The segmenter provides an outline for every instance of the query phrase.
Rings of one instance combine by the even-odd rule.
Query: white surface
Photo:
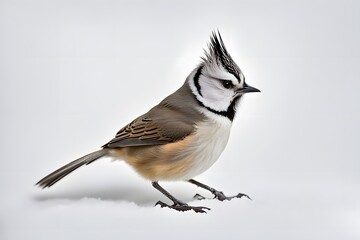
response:
[[[360,239],[360,151],[359,147],[360,97],[359,65],[360,59],[360,5],[358,1],[224,1],[218,2],[162,1],[9,1],[0,0],[0,105],[1,109],[0,239],[138,239],[142,238],[171,239],[220,239]],[[152,206],[157,200],[165,198],[122,162],[111,163],[106,159],[83,168],[57,184],[51,189],[42,191],[33,186],[36,181],[58,167],[99,147],[113,137],[116,131],[179,87],[198,62],[211,31],[219,27],[229,51],[244,73],[249,84],[262,90],[261,94],[246,95],[234,124],[228,146],[218,162],[198,179],[229,194],[244,192],[250,195],[254,200],[238,199],[224,203],[213,200],[193,201],[190,204],[210,206],[209,214],[181,213]],[[206,193],[189,184],[179,182],[162,185],[179,198],[189,202],[195,192]]]

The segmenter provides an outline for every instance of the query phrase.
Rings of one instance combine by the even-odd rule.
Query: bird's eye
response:
[[[223,86],[225,87],[223,88],[229,89],[233,87],[234,86],[232,82],[233,81],[228,80],[224,80],[222,81],[221,81]]]

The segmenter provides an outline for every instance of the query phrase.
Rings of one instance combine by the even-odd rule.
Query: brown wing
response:
[[[138,118],[117,132],[116,137],[102,147],[107,148],[113,148],[134,146],[159,145],[177,141],[183,139],[194,131],[195,127],[194,119],[174,109],[163,106],[157,106],[144,115]]]

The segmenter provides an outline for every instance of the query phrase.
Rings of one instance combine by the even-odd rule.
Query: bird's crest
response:
[[[205,56],[201,58],[203,60],[202,64],[207,67],[214,68],[223,66],[222,67],[232,74],[237,78],[239,78],[239,77],[241,70],[233,60],[227,50],[224,44],[221,36],[219,31],[215,32],[216,31],[213,31],[211,36],[210,37],[210,41],[208,44],[208,50],[205,50]]]

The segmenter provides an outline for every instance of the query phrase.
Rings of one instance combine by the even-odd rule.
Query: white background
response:
[[[1,112],[0,203],[0,239],[195,239],[360,239],[360,99],[359,95],[360,29],[360,1],[116,1],[24,1],[0,1],[0,107]],[[78,170],[50,189],[40,190],[33,184],[45,175],[68,162],[97,149],[113,137],[116,131],[160,101],[181,86],[186,77],[199,62],[212,30],[219,28],[229,51],[244,73],[248,83],[262,90],[261,94],[248,94],[241,104],[227,148],[217,163],[198,179],[229,194],[244,192],[250,195],[254,200],[236,199],[230,202],[219,202],[215,200],[193,201],[192,196],[197,192],[210,197],[211,195],[186,183],[178,182],[162,184],[174,195],[194,205],[205,205],[211,208],[208,214],[182,213],[153,206],[158,199],[167,200],[123,163],[105,159]]]

